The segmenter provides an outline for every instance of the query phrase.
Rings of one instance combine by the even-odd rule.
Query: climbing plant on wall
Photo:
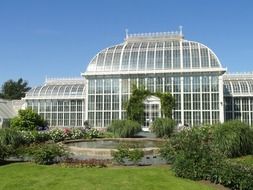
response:
[[[172,111],[175,106],[175,100],[173,96],[171,95],[173,94],[167,93],[163,93],[157,92],[159,93],[155,93],[154,95],[160,98],[161,106],[161,113],[162,117],[167,118],[172,118]]]
[[[127,118],[130,120],[136,121],[140,123],[141,125],[142,121],[143,117],[142,118],[144,111],[144,103],[143,103],[146,98],[151,94],[149,91],[144,89],[144,87],[136,88],[138,87],[134,84],[132,87],[132,93],[129,100],[126,102],[125,107],[127,114]]]
[[[162,117],[167,118],[172,118],[172,111],[175,105],[175,101],[173,96],[169,93],[163,93],[159,92],[155,93],[151,93],[149,90],[145,90],[143,86],[139,88],[138,89],[135,83],[132,87],[132,93],[129,100],[125,103],[125,108],[127,113],[127,117],[129,120],[133,120],[138,122],[141,124],[143,123],[144,105],[144,100],[149,96],[153,95],[159,98],[161,102],[161,111]]]

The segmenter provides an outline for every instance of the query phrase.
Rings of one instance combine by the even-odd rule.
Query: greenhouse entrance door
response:
[[[142,126],[143,131],[150,131],[150,127],[152,123],[157,117],[161,117],[161,108],[160,99],[158,97],[154,96],[149,96],[144,102],[144,123],[143,128]]]

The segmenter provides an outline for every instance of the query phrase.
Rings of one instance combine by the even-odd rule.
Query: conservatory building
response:
[[[213,51],[202,43],[186,40],[181,32],[137,34],[126,35],[124,42],[119,44],[108,47],[102,50],[95,55],[88,65],[87,70],[82,74],[83,78],[79,79],[48,79],[42,86],[31,89],[27,94],[25,98],[27,105],[44,117],[49,122],[50,126],[82,126],[86,120],[94,127],[107,127],[113,120],[124,119],[127,117],[124,105],[130,97],[133,83],[138,87],[144,87],[151,92],[171,93],[175,99],[175,107],[173,111],[173,119],[179,124],[193,126],[207,123],[211,124],[222,122],[226,119],[238,118],[251,124],[253,120],[253,79],[252,75],[247,76],[243,75],[237,76],[225,74],[226,70],[221,64],[219,60]],[[156,118],[161,116],[161,107],[159,98],[155,96],[150,96],[143,102],[145,106],[144,113],[144,121],[143,126],[148,127]]]
[[[46,79],[45,84],[31,89],[26,95],[24,99],[26,100],[27,107],[31,108],[38,113],[48,122],[49,126],[82,126],[85,119],[85,80],[82,78],[64,78],[60,79]]]
[[[214,52],[203,44],[197,42],[185,40],[181,32],[176,33],[166,33],[140,34],[128,35],[123,43],[104,49],[93,58],[88,66],[87,70],[83,75],[87,81],[87,91],[86,100],[88,105],[86,109],[88,122],[95,126],[106,127],[113,119],[122,119],[126,118],[126,113],[124,109],[124,104],[130,96],[131,92],[131,84],[137,84],[137,86],[143,86],[151,92],[169,92],[174,96],[176,103],[173,116],[177,123],[192,125],[197,125],[203,123],[216,123],[224,120],[223,105],[223,93],[222,76],[225,71]],[[151,113],[147,113],[147,120],[152,113],[151,109]]]

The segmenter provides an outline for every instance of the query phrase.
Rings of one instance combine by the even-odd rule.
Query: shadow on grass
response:
[[[12,160],[0,160],[0,167],[6,165],[16,163],[22,163],[25,161],[20,161],[14,160],[16,161]]]

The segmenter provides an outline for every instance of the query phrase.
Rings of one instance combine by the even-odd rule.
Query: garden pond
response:
[[[119,138],[115,139],[113,138],[109,138],[107,139],[97,139],[87,140],[69,141],[65,142],[65,146],[66,145],[68,150],[72,153],[71,157],[73,158],[85,160],[86,159],[112,159],[112,155],[110,154],[114,151],[117,151],[117,147],[121,144],[126,144],[130,146],[130,147],[134,147],[142,149],[144,153],[144,156],[140,162],[141,165],[151,165],[164,164],[167,162],[161,158],[159,154],[160,147],[165,143],[165,141],[161,139],[149,138]]]

